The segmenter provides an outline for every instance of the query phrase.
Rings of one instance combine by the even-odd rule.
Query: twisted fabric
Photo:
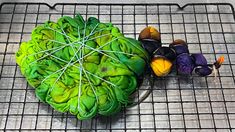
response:
[[[169,47],[173,48],[175,51],[177,55],[175,63],[177,67],[177,71],[182,74],[186,74],[191,75],[193,71],[200,76],[207,76],[211,74],[214,71],[220,68],[224,60],[224,57],[222,56],[213,64],[208,64],[206,59],[203,54],[199,53],[190,54],[189,51],[187,44],[183,40],[177,39],[179,40],[176,40],[172,43],[171,43]]]
[[[142,46],[148,53],[151,58],[150,67],[151,65],[152,70],[155,74],[156,76],[160,77],[168,75],[171,72],[173,65],[176,65],[178,73],[191,75],[193,71],[200,76],[205,76],[209,75],[214,72],[215,73],[220,67],[224,61],[224,57],[222,56],[213,64],[208,64],[206,59],[203,55],[199,53],[195,54],[190,54],[189,51],[188,47],[185,41],[178,39],[169,45],[169,47],[163,46],[162,47],[160,33],[159,34],[158,30],[153,27],[145,27],[140,33],[139,37],[139,41],[141,41],[142,45]]]
[[[146,27],[146,28],[142,30],[139,36],[139,41],[141,41],[142,45],[142,46],[148,53],[151,58],[150,66],[155,74],[155,75],[160,77],[168,75],[168,74],[171,70],[176,56],[175,51],[171,48],[167,47],[163,47],[161,43],[160,32],[159,34],[158,30],[153,27]]]
[[[29,84],[35,88],[36,96],[42,101],[47,103],[60,112],[69,112],[77,116],[77,118],[82,120],[91,118],[98,114],[103,115],[111,115],[117,113],[123,106],[127,106],[130,102],[129,97],[137,88],[137,77],[143,73],[148,59],[148,54],[141,46],[139,41],[129,38],[124,37],[117,27],[115,27],[110,23],[101,23],[98,19],[91,17],[86,21],[85,21],[80,14],[73,18],[66,16],[61,18],[56,22],[49,21],[42,25],[35,28],[32,32],[31,39],[27,42],[22,42],[20,47],[16,54],[16,63],[20,66],[21,72],[26,78]]]

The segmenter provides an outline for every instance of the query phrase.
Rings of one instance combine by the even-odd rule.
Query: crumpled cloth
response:
[[[22,42],[19,49],[16,54],[16,63],[20,66],[21,72],[25,77],[30,85],[35,88],[36,96],[42,101],[47,103],[56,110],[61,112],[65,112],[69,111],[71,114],[76,115],[78,119],[82,120],[92,118],[98,114],[103,115],[111,115],[120,111],[122,107],[127,106],[130,102],[129,96],[137,89],[137,78],[142,74],[149,59],[147,52],[142,48],[140,42],[134,39],[125,37],[119,30],[118,28],[109,23],[101,23],[98,19],[91,17],[86,21],[79,14],[73,18],[66,16],[62,17],[56,22],[49,21],[42,25],[38,26],[32,31],[31,38],[28,42]]]

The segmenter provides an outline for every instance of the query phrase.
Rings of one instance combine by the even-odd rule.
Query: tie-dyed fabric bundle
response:
[[[60,112],[65,112],[69,111],[72,114],[77,116],[77,118],[82,120],[91,118],[98,114],[103,115],[111,115],[120,111],[122,107],[127,106],[130,102],[129,96],[136,90],[138,82],[137,81],[138,77],[143,73],[148,59],[148,54],[141,46],[140,42],[134,39],[125,37],[119,30],[110,23],[101,23],[98,19],[91,17],[86,21],[85,21],[80,14],[73,18],[66,16],[61,18],[56,22],[49,21],[42,25],[36,27],[32,32],[31,39],[27,42],[22,42],[16,56],[17,64],[20,66],[21,72],[26,78],[29,84],[35,88],[36,96],[42,101],[47,103]]]

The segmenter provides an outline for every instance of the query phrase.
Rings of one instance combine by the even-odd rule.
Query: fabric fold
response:
[[[127,38],[120,32],[118,28],[112,25],[112,23],[102,23],[97,19],[91,16],[86,22],[80,14],[73,18],[66,16],[62,17],[56,22],[49,21],[42,25],[38,26],[32,31],[31,38],[28,42],[22,42],[19,49],[16,54],[16,63],[20,66],[21,72],[26,78],[30,85],[35,88],[36,96],[42,101],[49,104],[56,110],[62,112],[66,112],[68,111],[76,116],[79,120],[90,119],[98,114],[108,116],[116,113],[126,106],[130,103],[129,97],[137,88],[137,80],[138,76],[142,75],[149,58],[147,53],[141,46],[140,42],[131,38]]]

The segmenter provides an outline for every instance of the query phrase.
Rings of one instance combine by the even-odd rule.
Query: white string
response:
[[[96,49],[97,50],[98,50],[104,47],[105,46],[106,46],[116,40],[120,38],[116,38],[108,42]],[[94,50],[90,52],[81,58],[82,59],[86,58],[87,57],[95,52],[96,52],[98,51],[94,51]]]
[[[45,58],[51,54],[52,54],[66,47],[67,46],[62,46],[62,47],[52,52],[48,55],[41,57],[38,59],[37,59],[29,64],[30,65],[34,63],[39,61],[40,60],[41,60]]]
[[[68,37],[67,34],[64,34],[48,26],[44,27],[47,29],[49,29],[56,32],[69,38],[73,40],[73,37],[72,39],[69,35]]]
[[[61,29],[68,42],[71,43],[71,42],[68,37],[64,31],[62,27],[61,28]]]
[[[100,38],[106,36],[111,35],[111,33],[107,33],[107,34],[100,35],[96,37],[86,40],[87,41],[96,40],[94,39]]]
[[[129,43],[140,51],[143,52],[143,50],[138,47],[126,38],[121,38],[124,39],[129,42]],[[144,54],[147,59],[149,57]]]
[[[103,28],[102,28],[98,30],[87,36],[84,38],[87,38],[91,36],[96,34],[97,33],[105,30],[109,28],[107,27]]]
[[[101,50],[96,50],[96,49],[91,47],[87,45],[84,45],[95,51],[104,55],[108,57],[121,63],[123,63],[121,61],[105,53],[100,51]]]
[[[99,38],[110,35],[110,32],[109,34],[105,34],[95,37],[91,39],[86,40],[88,39],[84,40],[84,43],[83,43],[79,41],[74,41],[73,44],[77,43],[80,44],[84,44],[88,41],[89,41]],[[68,44],[66,43],[54,40],[48,39],[47,40],[58,43],[63,44]]]
[[[80,27],[78,25],[78,38],[80,41],[81,38],[80,33],[79,29],[80,31]]]
[[[85,36],[85,38],[88,38],[93,35],[93,33],[100,23],[97,23],[88,36]]]
[[[94,50],[97,50],[98,50],[106,46],[116,40],[120,38],[118,37],[108,42],[101,46]],[[98,52],[96,51],[93,50],[93,51],[90,52],[81,58],[82,59],[83,59],[88,56],[94,53],[94,52]],[[84,45],[82,46],[87,46],[88,48],[88,46],[81,43],[80,44]],[[54,42],[58,42],[60,41],[53,40]],[[60,42],[61,44],[65,44],[67,43]],[[71,45],[70,43],[69,45]],[[75,43],[75,42],[74,41],[74,43]],[[90,46],[89,45],[89,47],[90,47]],[[94,49],[94,48],[93,47],[93,49]],[[125,52],[124,51],[124,53],[125,53]],[[134,54],[133,53],[133,55],[134,55]]]
[[[65,46],[58,46],[50,49],[44,50],[39,51],[39,52],[28,55],[23,58],[22,61],[27,58],[31,56],[32,56],[42,53],[53,50],[57,49],[55,50],[57,51],[71,45],[75,44],[76,42],[71,43],[69,44],[54,40],[48,39],[46,40],[51,41],[57,43],[63,44]],[[37,62],[39,60],[44,58],[42,58],[40,58],[35,61]],[[48,54],[51,55],[51,54],[52,53]],[[46,57],[48,56],[43,57],[45,58]],[[35,62],[31,62],[34,63],[35,63]]]
[[[42,83],[48,78],[52,75],[57,73],[65,68],[66,67],[64,67],[60,69],[47,76],[47,77],[43,79],[41,83]],[[69,65],[72,66],[79,61],[77,60],[75,61],[74,62]],[[60,60],[61,60],[65,61],[65,60],[64,60],[60,58]],[[70,63],[68,62],[66,61],[67,62],[65,63]],[[80,49],[81,48],[77,49],[80,50]],[[57,58],[58,58],[58,57],[57,56]]]
[[[27,58],[31,56],[32,56],[42,53],[56,49],[62,48],[60,47],[62,46],[58,47],[57,47],[45,50],[40,51],[36,53],[25,56],[22,60],[22,61]]]
[[[98,76],[88,71],[85,72],[87,73],[95,77],[96,77],[101,80],[105,82],[114,86],[116,86],[116,85]]]
[[[116,86],[116,85],[98,76],[84,69],[86,68],[83,68],[83,70],[83,71],[101,80],[111,85]],[[66,63],[68,63],[68,61],[64,60],[53,55],[50,55],[53,57]],[[74,66],[72,62],[71,66],[73,66],[79,69],[80,69],[80,65],[79,67],[75,65]],[[81,60],[77,60],[78,62]],[[62,67],[62,69],[63,69],[63,68]],[[60,70],[61,70],[61,69],[60,68]]]
[[[51,89],[50,90],[51,92],[54,88],[54,86],[63,74],[70,65],[72,61],[75,57],[76,55],[79,51],[79,49],[78,49],[74,56],[73,56],[69,62],[65,67],[64,69],[58,77],[54,83]]]
[[[128,53],[119,51],[115,51],[107,50],[100,50],[102,53],[102,51],[105,52],[115,53],[124,54],[132,56],[137,56],[134,54]]]
[[[116,85],[98,76],[88,71],[83,68],[83,71],[101,80],[111,85],[116,86]],[[51,56],[66,63],[68,63],[68,61],[64,60],[53,55],[49,55]],[[74,64],[73,62],[70,66],[73,66],[79,69],[80,69],[80,65],[79,67],[75,65]],[[56,73],[64,69],[66,67],[63,67],[63,68],[59,70],[54,73],[50,74],[51,75]],[[79,61],[78,62],[81,60],[78,60],[76,61],[75,62]]]
[[[101,35],[91,38],[90,37],[98,32],[105,30],[108,27],[95,31],[99,24],[98,22],[88,35],[86,35],[86,22],[84,22],[85,27],[84,25],[82,40],[81,39],[80,32],[80,28],[78,25],[78,41],[71,43],[71,40],[75,40],[74,39],[67,35],[61,26],[61,32],[58,31],[50,27],[46,27],[46,28],[54,31],[66,37],[67,41],[69,44],[55,40],[52,40],[48,39],[48,40],[56,43],[63,44],[63,45],[58,47],[38,52],[37,54],[42,53],[46,53],[46,55],[42,57],[41,57],[33,62],[38,61],[48,56],[50,56],[63,62],[67,63],[66,66],[65,66],[49,75],[43,79],[41,83],[42,83],[52,75],[62,71],[55,81],[51,89],[49,90],[51,91],[53,90],[55,85],[67,69],[70,66],[74,66],[79,69],[80,73],[79,82],[78,101],[78,107],[80,110],[80,104],[79,106],[82,86],[82,73],[84,73],[86,78],[87,79],[92,90],[96,98],[97,103],[98,101],[98,97],[95,91],[94,85],[92,84],[90,79],[89,78],[88,74],[105,82],[113,86],[117,86],[111,82],[100,77],[99,76],[88,71],[82,66],[83,64],[83,59],[89,56],[95,52],[97,52],[110,58],[119,62],[121,62],[121,61],[105,53],[105,52],[110,53],[114,53],[130,55],[134,56],[134,54],[117,51],[102,50],[102,48],[115,41],[121,37],[119,37],[115,38],[108,42],[97,48],[96,49],[90,46],[85,44],[88,41],[94,40],[100,38],[110,35],[112,33],[109,33]],[[68,61],[62,59],[52,54],[68,46],[69,46],[71,47],[74,53],[74,56]],[[84,56],[84,48],[87,48],[93,50]],[[79,62],[79,66],[76,66],[75,63]],[[77,55],[78,51],[80,55],[80,57],[77,56]],[[73,44],[80,44],[80,46],[77,46]],[[55,50],[53,52],[49,53],[47,52],[50,51]],[[73,61],[75,56],[77,60]],[[76,47],[80,47],[78,49],[74,48]],[[77,51],[74,50],[76,49]]]
[[[134,54],[129,53],[118,51],[104,50],[99,50],[101,53],[103,51],[104,52],[117,53],[129,55],[133,56],[137,56]],[[69,46],[71,46],[71,45],[76,43],[83,44],[78,42],[74,42],[71,44],[69,44],[62,42],[54,40],[50,40],[50,41],[58,43]],[[93,50],[95,48],[90,47],[92,48],[89,47],[91,46],[86,45],[85,46],[89,48]],[[76,45],[75,47],[77,47]]]
[[[48,39],[49,41],[55,42],[55,43],[63,44],[63,45],[74,45],[74,44],[77,44],[79,42],[75,41],[76,42],[70,43],[70,44],[64,43],[64,42],[61,42],[56,40],[51,40],[51,39]],[[80,44],[80,43],[79,43]]]
[[[79,83],[78,98],[78,108],[81,112],[82,109],[80,109],[80,104],[79,106],[80,102],[81,93],[82,83],[82,68],[83,70],[82,64],[78,58],[80,66],[79,68],[80,74],[79,79]],[[86,22],[84,23],[85,25],[83,31],[83,40],[82,38],[83,42],[81,46],[83,47],[84,45],[84,38],[86,27]],[[80,55],[80,59],[83,55],[82,54],[82,49],[83,51],[82,47],[79,53]],[[80,60],[83,62],[83,59]]]
[[[70,65],[72,61],[76,56],[78,61],[81,59],[79,58],[78,58],[77,54],[80,50],[81,51],[82,48],[80,48],[75,52],[73,46],[74,45],[70,45],[72,48],[74,52],[74,55],[69,62],[65,67],[64,69],[58,77],[54,83],[51,89],[49,90],[52,91],[53,90],[55,85],[66,70]],[[71,43],[68,37],[70,37],[66,35],[62,27],[61,29],[62,31],[64,36],[65,36],[68,42]],[[82,45],[80,46],[82,47]],[[81,78],[80,79],[81,81]]]

